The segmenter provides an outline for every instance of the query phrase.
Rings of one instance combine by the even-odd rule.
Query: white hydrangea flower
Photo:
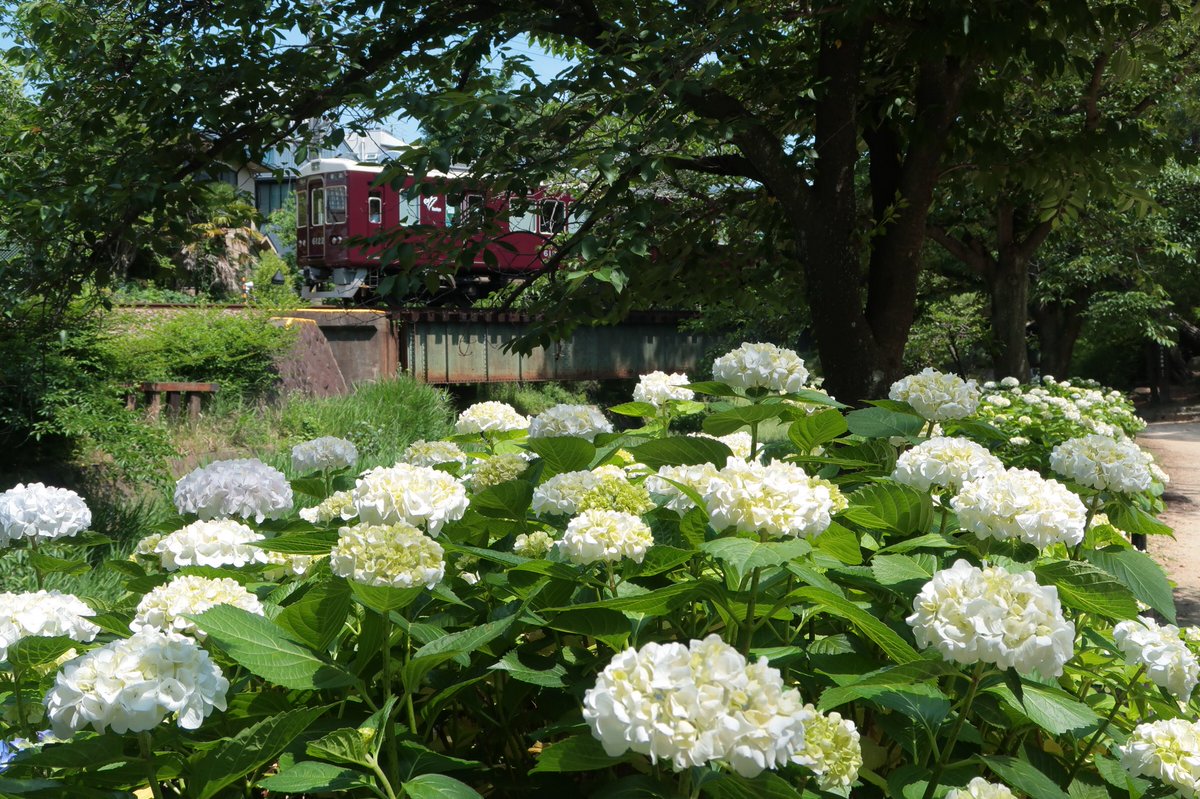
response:
[[[333,470],[351,467],[357,463],[359,455],[356,446],[348,440],[332,436],[327,436],[300,443],[294,446],[291,453],[292,470],[297,473],[305,474],[317,471]]]
[[[579,437],[591,442],[600,434],[613,432],[613,426],[604,416],[600,409],[593,405],[558,404],[540,413],[531,420],[529,427],[529,438],[570,436]]]
[[[666,405],[668,401],[673,400],[685,401],[694,399],[694,391],[686,387],[690,381],[686,374],[677,373],[668,374],[661,371],[656,371],[640,376],[639,383],[633,390],[633,400],[637,402],[645,402],[651,404],[660,409]]]
[[[363,524],[340,528],[338,542],[330,553],[330,568],[334,574],[367,585],[401,588],[408,588],[421,585],[432,590],[443,578],[445,570],[444,550],[438,543],[415,527],[402,521],[389,524]]]
[[[152,533],[139,540],[135,546],[134,552],[135,556],[158,559],[157,546],[164,536],[162,533]]]
[[[1016,387],[1021,384],[1018,378],[1011,376],[1006,376],[1000,382],[1000,387],[1007,389],[1011,389]]]
[[[804,361],[794,351],[768,343],[744,343],[737,348],[721,356],[714,361],[712,370],[714,379],[734,388],[761,388],[786,393],[801,391],[810,377]]]
[[[780,673],[761,658],[753,664],[715,635],[688,643],[650,643],[637,650],[630,648],[616,655],[584,697],[584,717],[610,757],[632,750],[648,756],[652,762],[668,761],[676,771],[713,762],[724,762],[744,777],[752,778],[765,769],[784,766],[805,749],[805,723],[812,713],[800,702],[797,690],[784,687]]]
[[[945,659],[963,664],[992,663],[1002,668],[1014,668],[1021,674],[1039,673],[1045,677],[1061,676],[1064,664],[1073,654],[1075,626],[1063,617],[1056,586],[1039,586],[1032,572],[1010,573],[995,566],[981,569],[959,559],[951,568],[937,571],[913,601],[914,613],[906,619],[920,648],[935,647]]]
[[[38,542],[74,536],[89,527],[92,520],[91,512],[83,499],[75,492],[67,489],[47,486],[41,483],[18,484],[0,495],[0,542],[25,538]]]
[[[32,593],[0,593],[0,661],[6,660],[9,648],[24,638],[66,636],[76,641],[91,642],[101,629],[87,619],[96,612],[76,596],[55,591],[40,590]]]
[[[253,542],[264,540],[264,536],[243,524],[229,519],[213,521],[197,521],[161,538],[153,550],[160,559],[162,567],[171,572],[187,566],[205,566],[216,567],[227,566],[242,567],[251,563],[266,563],[267,553],[258,547],[252,546]]]
[[[566,559],[577,564],[586,565],[598,562],[613,562],[627,558],[641,564],[646,552],[654,543],[650,528],[635,515],[619,511],[595,509],[585,511],[570,521],[562,538],[555,544]]]
[[[1117,748],[1122,766],[1135,776],[1147,776],[1155,778],[1179,791],[1181,796],[1192,799],[1200,794],[1200,722],[1175,718],[1140,724],[1134,729],[1124,745]]]
[[[767,465],[731,458],[706,487],[703,494],[712,527],[719,531],[733,526],[740,532],[755,532],[776,538],[788,536],[812,538],[825,531],[844,500],[837,489],[826,482],[810,477],[797,465],[776,460]]]
[[[431,535],[436,535],[445,523],[463,518],[469,503],[465,488],[450,474],[428,467],[399,463],[391,467],[381,467],[368,471],[358,479],[354,491],[354,503],[361,521],[371,524],[387,524],[402,522],[413,525],[426,524]]]
[[[308,575],[316,564],[325,555],[309,555],[295,554],[266,551],[266,565],[262,572],[264,579],[272,581],[277,581],[289,576],[304,577]]]
[[[663,466],[658,469],[655,475],[648,476],[644,483],[645,488],[650,492],[667,498],[666,507],[680,513],[684,513],[696,506],[694,501],[669,480],[694,490],[702,496],[707,491],[709,483],[714,479],[718,479],[720,471],[711,462],[697,465]]]
[[[400,458],[401,462],[417,466],[433,467],[440,464],[455,463],[464,468],[467,462],[467,457],[465,452],[453,442],[443,441],[428,441],[420,439],[411,443],[404,451]]]
[[[805,723],[805,747],[793,757],[793,761],[808,767],[817,775],[819,787],[823,790],[838,790],[847,792],[856,779],[863,762],[860,735],[853,721],[844,718],[837,712],[822,714],[812,705],[805,705],[808,714]]]
[[[1060,542],[1070,546],[1080,543],[1084,536],[1086,510],[1080,498],[1064,485],[1054,480],[1042,478],[1037,472],[1026,469],[1008,469],[988,473],[965,484],[951,502],[962,528],[974,532],[978,538],[1020,539],[1041,548]]]
[[[581,470],[556,474],[535,488],[530,505],[534,515],[572,515],[577,512],[579,503],[587,493],[599,485],[599,477],[591,471]]]
[[[347,520],[355,518],[358,512],[354,502],[354,491],[347,490],[335,492],[315,506],[301,509],[297,514],[304,520],[315,525],[327,523],[336,519]]]
[[[472,489],[478,491],[519,478],[529,465],[529,460],[520,453],[500,453],[477,462],[473,466],[468,477],[468,481]]]
[[[193,471],[177,482],[174,497],[175,506],[181,514],[194,514],[202,520],[232,517],[253,518],[260,523],[265,519],[280,519],[291,511],[293,503],[293,491],[284,474],[256,458],[217,461]]]
[[[751,448],[753,440],[749,432],[737,432],[720,437],[700,432],[688,433],[689,437],[698,437],[707,438],[719,441],[729,447],[733,457],[745,461],[751,460]],[[761,451],[755,460],[761,460],[762,455]]]
[[[554,546],[554,539],[544,531],[538,530],[527,534],[523,533],[518,535],[514,542],[513,549],[514,553],[520,556],[533,559],[540,559],[545,557]]]
[[[1136,620],[1122,621],[1115,626],[1113,633],[1115,641],[1130,665],[1145,665],[1147,675],[1153,683],[1168,690],[1181,702],[1188,701],[1200,677],[1200,666],[1195,655],[1187,648],[1178,627],[1169,624],[1161,626],[1151,617],[1140,617]]]
[[[989,782],[981,777],[974,777],[965,788],[955,788],[947,794],[946,799],[1018,799],[1008,787],[1002,784]]]
[[[44,701],[54,735],[66,738],[89,725],[101,734],[110,729],[118,733],[149,731],[173,715],[178,727],[195,730],[214,709],[224,710],[229,683],[207,653],[188,637],[147,627],[127,639],[120,639],[85,654],[63,665]]]
[[[231,605],[258,615],[266,615],[261,600],[232,578],[210,578],[192,575],[180,575],[146,593],[140,601],[129,627],[136,633],[145,627],[188,635],[202,641],[207,636],[187,616],[201,613],[217,605]]]
[[[457,419],[455,429],[458,434],[505,432],[528,429],[531,421],[510,405],[502,402],[487,401],[472,405],[462,412]]]
[[[1123,493],[1133,493],[1149,490],[1154,479],[1150,469],[1153,458],[1130,439],[1124,438],[1119,440],[1096,434],[1066,440],[1053,448],[1050,457],[1050,465],[1054,471],[1083,485],[1102,490],[1110,490]]]
[[[932,485],[956,491],[966,482],[979,478],[993,471],[1000,471],[1004,469],[1003,463],[983,446],[964,438],[938,436],[922,442],[900,455],[891,477],[899,482],[922,491],[928,491]]]
[[[926,368],[920,373],[907,376],[892,384],[888,396],[893,400],[907,402],[925,419],[933,421],[942,421],[964,418],[976,412],[980,399],[980,392],[974,380],[965,381],[954,374],[945,374],[931,368]]]

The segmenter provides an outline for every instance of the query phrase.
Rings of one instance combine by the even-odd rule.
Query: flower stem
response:
[[[37,589],[42,590],[44,586],[44,577],[41,569],[35,561],[33,564]],[[38,549],[37,536],[29,538],[31,555],[38,555]]]
[[[143,731],[138,733],[139,746],[142,759],[145,765],[150,788],[154,799],[164,799],[161,786],[157,776],[157,768],[154,757],[151,735],[149,731]]]
[[[941,777],[974,701],[985,672],[985,664],[981,662],[977,665],[953,728],[945,744],[941,749],[938,759],[922,799],[932,799]]]
[[[1123,707],[1131,689],[1145,670],[1145,664],[1140,664],[1126,687],[1119,692],[1114,698],[1114,706],[1089,740],[1084,749],[1072,765],[1068,773],[1065,787],[1069,788],[1079,770],[1088,757],[1101,736],[1107,729],[1119,711]]]
[[[756,602],[762,567],[753,569],[749,591],[745,623],[742,632],[743,637],[741,650],[743,655],[748,655],[755,629],[754,623],[754,617],[756,609]]]
[[[392,625],[388,611],[381,612],[383,622],[382,657],[383,661],[382,680],[384,692],[382,699],[381,707],[387,707],[388,701],[392,695],[393,678],[392,673],[391,641]],[[399,765],[390,709],[383,721],[384,744],[389,772],[389,776],[398,781]]]

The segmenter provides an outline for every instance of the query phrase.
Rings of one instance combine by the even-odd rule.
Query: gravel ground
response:
[[[1175,537],[1154,536],[1149,539],[1149,551],[1164,567],[1176,585],[1175,594],[1180,625],[1200,624],[1200,422],[1192,421],[1176,422],[1164,421],[1152,423],[1138,435],[1138,443],[1153,453],[1170,478],[1165,496],[1166,510],[1161,519],[1175,530]]]

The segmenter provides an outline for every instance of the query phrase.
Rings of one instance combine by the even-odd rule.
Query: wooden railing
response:
[[[169,415],[178,419],[185,401],[189,418],[194,419],[199,416],[203,396],[218,392],[219,385],[215,383],[189,382],[145,382],[128,386],[125,400],[126,408],[131,410],[137,407],[137,393],[143,394],[146,411],[150,418],[156,418],[161,414],[164,398]]]

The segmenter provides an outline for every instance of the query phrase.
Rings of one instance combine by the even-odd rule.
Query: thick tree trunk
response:
[[[1034,317],[1037,323],[1040,356],[1039,369],[1040,373],[1063,377],[1068,374],[1074,348],[1083,326],[1083,313],[1086,303],[1081,301],[1068,304],[1054,303],[1045,304],[1034,308]]]
[[[1031,377],[1027,346],[1027,333],[1029,290],[1028,268],[1025,261],[1010,250],[1001,254],[988,277],[991,305],[993,340],[993,365],[997,379],[1011,375],[1025,382]]]

